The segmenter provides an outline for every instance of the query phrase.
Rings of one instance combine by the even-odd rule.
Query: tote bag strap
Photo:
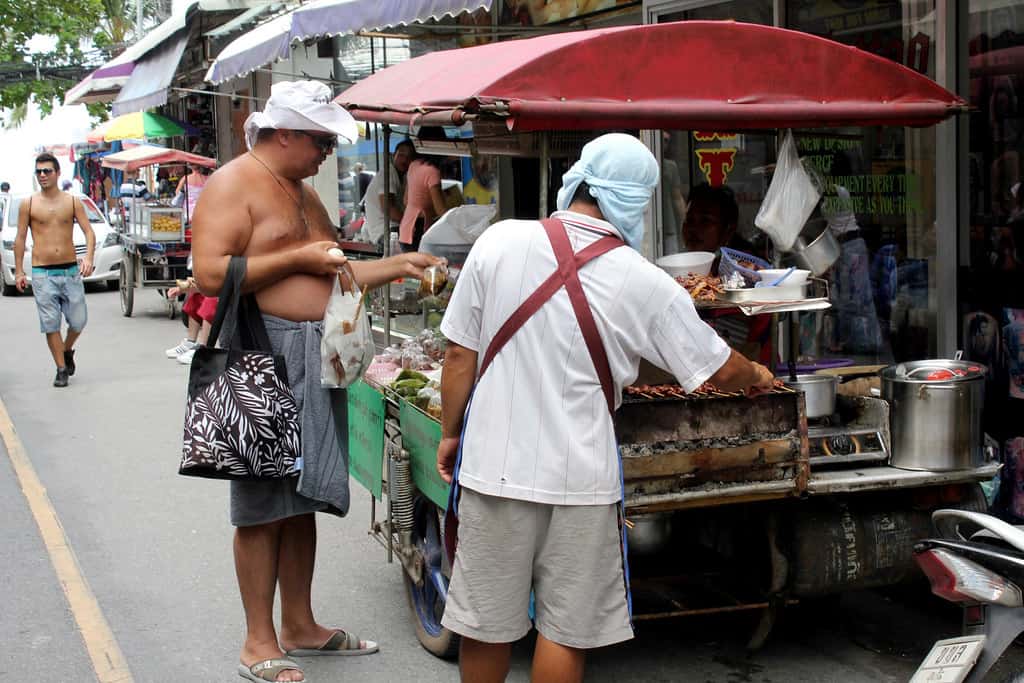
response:
[[[246,273],[246,257],[232,256],[229,263],[207,345],[213,347],[219,340],[223,340],[222,347],[267,352],[272,352],[271,344],[255,295],[251,293],[242,295],[241,291]]]
[[[246,270],[246,257],[231,256],[219,296],[215,317],[210,330],[207,346],[212,348],[216,346],[223,332],[226,346],[233,342],[237,325],[240,293]]]

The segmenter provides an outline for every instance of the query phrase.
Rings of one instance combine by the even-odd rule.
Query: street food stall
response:
[[[835,389],[836,376],[785,386],[753,399],[705,386],[688,395],[668,376],[648,368],[625,394],[614,421],[622,452],[635,620],[758,609],[763,616],[750,644],[762,645],[780,609],[793,601],[897,582],[913,574],[912,540],[928,534],[930,510],[937,506],[975,508],[984,505],[977,483],[993,478],[999,466],[986,458],[979,433],[947,447],[964,451],[952,466],[910,466],[893,451],[909,438],[898,404],[872,392],[829,397],[822,409],[817,383]],[[963,101],[928,79],[888,60],[828,40],[790,30],[731,22],[695,21],[581,31],[428,54],[383,70],[346,90],[336,99],[358,119],[383,124],[386,151],[391,127],[465,126],[474,137],[454,139],[447,154],[509,154],[540,159],[540,216],[548,215],[549,162],[556,157],[572,159],[579,147],[565,143],[583,130],[597,134],[611,130],[774,131],[795,128],[854,126],[931,126],[966,109]],[[440,365],[445,341],[430,329],[393,345],[388,312],[384,315],[385,350],[348,394],[350,474],[371,492],[371,534],[386,547],[388,561],[398,558],[417,634],[424,647],[440,656],[455,656],[458,639],[440,626],[449,572],[440,538],[440,516],[447,502],[447,487],[436,472]],[[771,266],[730,257],[732,281],[684,269],[676,280],[690,291],[701,314],[790,316],[790,326],[781,325],[790,369],[796,361],[798,315],[830,306],[827,286],[810,276],[821,272],[810,253],[806,282],[786,290],[750,287]],[[917,395],[947,387],[953,376],[940,375]],[[985,370],[974,366],[962,379],[976,379]],[[972,413],[980,406],[954,408]]]
[[[166,301],[169,318],[176,315],[176,302],[166,298],[166,291],[175,285],[176,281],[187,278],[190,249],[190,237],[183,207],[173,206],[169,200],[148,198],[143,195],[123,200],[121,206],[120,236],[123,252],[120,274],[121,313],[129,318],[133,313],[135,288],[155,288]],[[105,167],[130,173],[152,169],[156,165],[191,164],[214,169],[218,163],[214,159],[164,147],[144,145],[106,156],[101,163]]]

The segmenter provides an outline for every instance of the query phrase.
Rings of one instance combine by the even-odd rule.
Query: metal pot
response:
[[[792,248],[793,257],[800,267],[810,270],[816,277],[825,273],[840,256],[840,245],[824,220],[816,219],[808,222],[797,239]]]
[[[836,403],[836,390],[838,383],[838,378],[834,376],[812,374],[814,375],[798,375],[795,380],[786,377],[782,378],[784,383],[791,388],[804,393],[806,416],[811,419],[834,415]]]
[[[880,371],[882,397],[890,403],[891,464],[902,469],[943,471],[974,468],[984,464],[983,437],[981,421],[987,369],[979,364],[952,360],[923,360],[890,366]]]

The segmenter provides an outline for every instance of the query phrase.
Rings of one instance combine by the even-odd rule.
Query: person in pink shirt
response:
[[[417,251],[422,236],[437,218],[447,210],[441,188],[441,174],[435,160],[429,157],[417,155],[408,168],[406,179],[406,197],[405,208],[399,230],[399,241],[403,252]]]

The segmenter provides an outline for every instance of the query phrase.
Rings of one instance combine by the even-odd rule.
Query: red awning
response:
[[[504,116],[510,129],[524,131],[554,129],[663,129],[716,130],[863,125],[932,125],[966,107],[966,103],[926,77],[886,59],[817,36],[779,28],[724,21],[689,21],[662,24],[589,30],[431,53],[387,68],[352,86],[335,99],[359,119],[405,125],[461,124],[467,113]]]

